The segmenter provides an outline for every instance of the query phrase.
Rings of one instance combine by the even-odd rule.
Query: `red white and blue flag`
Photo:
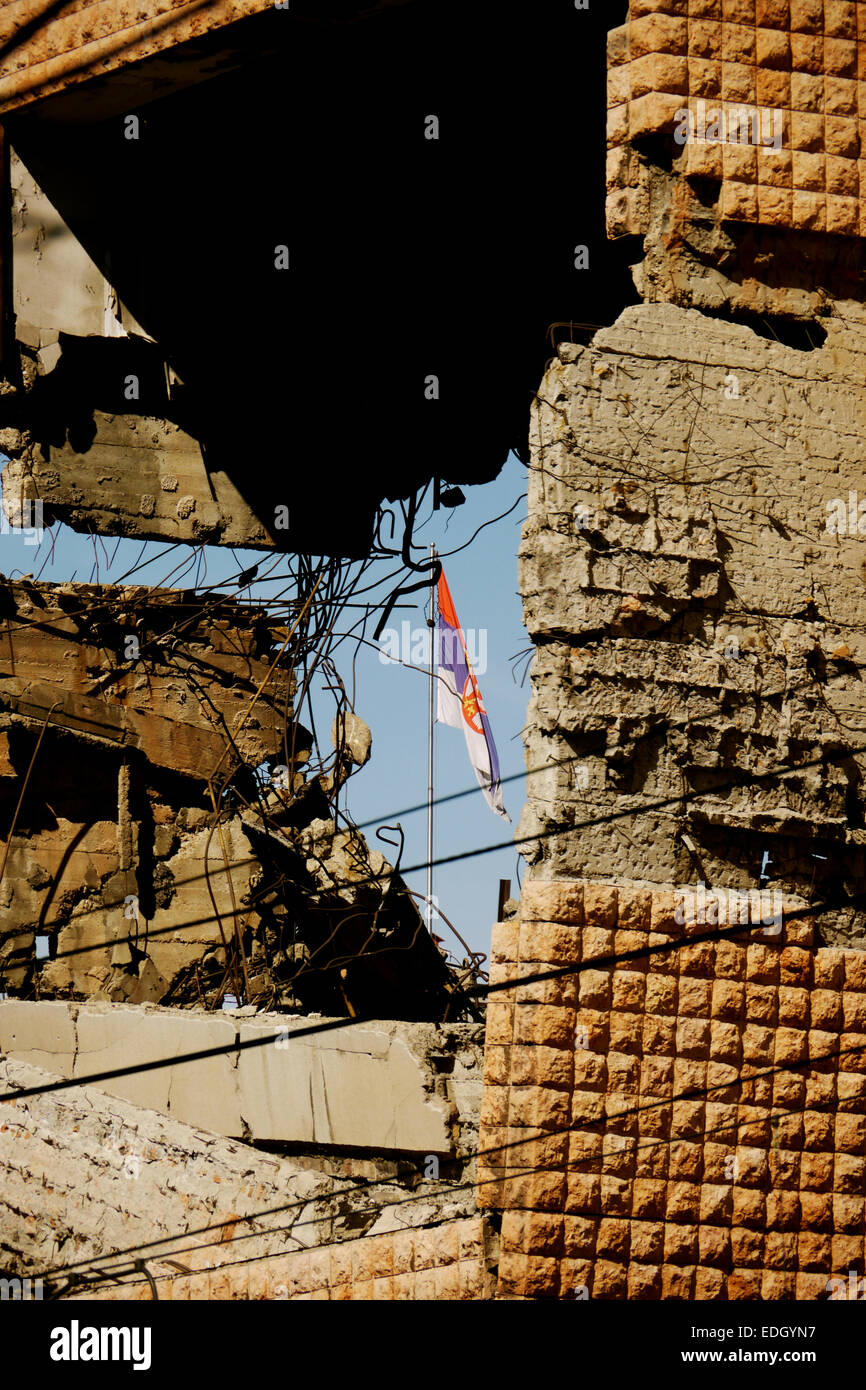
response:
[[[464,637],[443,571],[438,581],[438,609],[437,640],[438,644],[437,721],[463,730],[470,760],[487,803],[497,814],[510,821],[502,800],[498,757],[476,677],[472,669]]]

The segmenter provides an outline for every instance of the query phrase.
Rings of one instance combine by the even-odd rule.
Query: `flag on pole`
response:
[[[437,721],[463,730],[470,760],[487,803],[497,814],[510,821],[502,800],[498,757],[476,677],[472,669],[464,637],[443,571],[438,581],[438,611],[437,634],[438,643],[437,704]]]

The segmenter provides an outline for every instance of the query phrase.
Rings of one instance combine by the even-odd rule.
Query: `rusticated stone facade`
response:
[[[866,612],[866,477],[863,466],[864,261],[861,140],[866,4],[805,0],[631,0],[625,24],[609,33],[608,234],[645,237],[631,272],[642,301],[584,342],[560,343],[534,404],[528,510],[519,559],[525,621],[536,648],[526,735],[529,796],[518,838],[531,867],[517,921],[495,928],[493,978],[502,981],[565,966],[566,974],[490,999],[481,1148],[490,1150],[481,1200],[503,1213],[499,1296],[627,1299],[824,1299],[864,1262],[866,1146],[866,919],[863,896],[866,724],[862,677]]]
[[[481,1135],[481,1203],[504,1212],[498,1296],[540,1298],[818,1299],[830,1297],[833,1280],[863,1269],[866,1250],[866,952],[814,947],[812,922],[800,902],[784,900],[781,921],[737,931],[721,913],[697,913],[711,921],[677,922],[680,898],[673,888],[593,882],[551,882],[524,886],[521,920],[494,928],[492,983],[566,967],[568,974],[490,997]],[[610,959],[628,952],[646,952],[614,965]]]
[[[317,1249],[260,1260],[239,1261],[192,1275],[165,1275],[155,1280],[159,1298],[176,1302],[193,1300],[368,1301],[436,1300],[475,1301],[492,1297],[495,1285],[486,1263],[486,1245],[491,1233],[482,1218],[475,1217],[418,1229],[398,1230],[369,1238],[353,1239]],[[102,1298],[151,1300],[152,1290],[144,1278],[96,1295]]]
[[[0,42],[14,50],[4,60],[0,88],[0,112],[10,112],[33,98],[34,91],[42,98],[77,84],[154,57],[240,19],[274,8],[274,0],[155,0],[73,0],[69,3],[47,7],[41,0],[13,0],[3,6]],[[163,90],[172,82],[170,74],[162,73]]]
[[[720,183],[720,215],[734,221],[857,236],[866,230],[866,188],[861,143],[866,67],[866,5],[855,0],[659,0],[632,0],[627,23],[611,32],[609,40],[608,221],[612,235],[648,230],[648,197],[631,145],[655,134],[674,136],[684,107],[710,131],[709,140],[693,139],[674,144],[677,172]],[[730,117],[746,108],[756,117],[745,133],[730,134]]]
[[[87,1086],[15,1100],[15,1091],[53,1081],[54,1075],[24,1062],[0,1059],[0,1091],[12,1093],[0,1114],[0,1272],[42,1281],[43,1297],[121,1299],[193,1300],[214,1299],[481,1299],[493,1296],[498,1240],[491,1224],[475,1210],[474,1172],[438,1176],[428,1163],[368,1150],[299,1148],[289,1155],[260,1149]],[[144,1267],[131,1269],[129,1251],[140,1253]]]

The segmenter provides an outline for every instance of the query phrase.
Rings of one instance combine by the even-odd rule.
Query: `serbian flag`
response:
[[[498,757],[477,680],[472,669],[464,638],[443,571],[438,582],[438,611],[437,634],[438,650],[437,721],[463,730],[470,760],[487,803],[498,814],[510,821],[502,800]]]

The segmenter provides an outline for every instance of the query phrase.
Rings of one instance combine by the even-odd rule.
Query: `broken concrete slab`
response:
[[[115,1069],[129,1069],[129,1074],[104,1082],[104,1090],[135,1105],[184,1118],[184,1122],[236,1137],[242,1135],[233,1056],[229,1053],[200,1063],[141,1072],[135,1069],[149,1062],[191,1051],[232,1046],[237,1031],[229,1020],[219,1015],[197,1015],[145,1009],[134,1013],[123,1006],[90,1006],[79,1010],[76,1019],[77,1048],[72,1074],[74,1078]]]
[[[130,1074],[93,1084],[103,1092],[219,1134],[255,1141],[392,1153],[451,1154],[461,1134],[475,1125],[480,1093],[468,1085],[457,1091],[452,1083],[456,1052],[465,1058],[456,1071],[457,1079],[479,1072],[481,1028],[472,1024],[432,1025],[390,1021],[294,1039],[292,1033],[309,1021],[272,1013],[246,1017],[121,1004],[0,1001],[0,1052],[23,1062],[48,1064],[57,1075],[74,1079],[123,1067]],[[221,1056],[144,1072],[135,1072],[144,1063],[216,1047],[228,1049]],[[233,1046],[261,1038],[273,1041],[238,1051]]]
[[[286,1133],[285,1105],[294,1104],[298,1121],[305,1125],[311,1144],[440,1153],[450,1152],[449,1126],[456,1108],[426,1094],[424,1082],[430,1083],[421,1059],[401,1037],[363,1027],[348,1029],[336,1035],[292,1040],[292,1025],[276,1034],[274,1047],[263,1047],[240,1053],[238,1068],[246,1124],[257,1139],[280,1139]],[[243,1041],[273,1033],[273,1027],[243,1023],[239,1034]],[[306,1093],[309,1107],[298,1107],[294,1097]]]
[[[43,1002],[35,1010],[33,1005],[24,1001],[8,1000],[0,1002],[0,1053],[25,1057],[32,1066],[43,1068],[59,1076],[71,1078],[77,1044],[75,1015],[64,1002]]]
[[[188,591],[73,584],[55,585],[5,581],[2,596],[4,622],[0,637],[0,708],[40,722],[51,712],[51,723],[124,749],[138,749],[152,765],[205,780],[226,764],[231,736],[239,755],[254,766],[280,751],[291,677],[284,664],[275,667],[251,717],[246,710],[271,668],[277,636],[265,610],[226,600],[205,605]]]

